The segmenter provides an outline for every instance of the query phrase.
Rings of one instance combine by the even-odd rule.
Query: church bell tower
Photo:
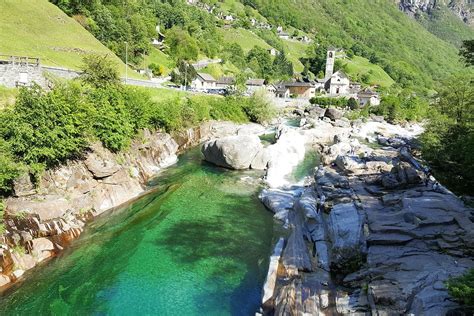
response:
[[[336,49],[332,47],[329,47],[327,53],[326,67],[325,72],[325,81],[329,80],[332,75],[334,70],[334,66],[335,60]]]

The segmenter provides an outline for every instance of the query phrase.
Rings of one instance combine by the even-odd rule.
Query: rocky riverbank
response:
[[[302,314],[321,315],[341,314],[346,315],[443,315],[459,307],[447,293],[444,282],[448,277],[461,274],[473,266],[474,238],[473,210],[465,206],[461,200],[423,171],[423,167],[411,154],[413,139],[423,130],[418,126],[397,126],[386,123],[380,117],[374,117],[366,122],[358,121],[351,122],[334,113],[297,110],[301,120],[301,128],[294,128],[290,133],[303,135],[306,144],[320,151],[322,164],[316,167],[313,178],[302,185],[285,185],[267,189],[261,193],[262,202],[271,210],[286,229],[286,235],[277,243],[264,290],[263,314],[296,315]]]
[[[47,171],[41,178],[37,186],[33,185],[29,176],[22,177],[14,184],[15,196],[6,199],[5,225],[6,231],[0,239],[0,287],[6,287],[12,282],[19,280],[27,270],[31,269],[41,262],[56,255],[81,234],[87,222],[106,211],[119,206],[137,197],[147,190],[147,182],[163,168],[176,162],[180,152],[205,140],[234,135],[253,129],[255,124],[239,125],[228,122],[210,122],[174,135],[144,131],[140,138],[136,139],[127,152],[118,154],[111,153],[99,144],[94,144],[82,160],[71,161],[56,169]]]

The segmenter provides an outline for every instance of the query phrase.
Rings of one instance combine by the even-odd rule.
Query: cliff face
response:
[[[454,14],[466,24],[474,26],[474,4],[469,0],[396,0],[399,6],[400,10],[406,13],[410,16],[414,17],[420,13],[425,13],[429,15],[437,8],[441,6],[445,6],[449,8]]]

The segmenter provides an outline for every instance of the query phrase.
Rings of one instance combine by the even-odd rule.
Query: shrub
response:
[[[104,56],[91,54],[93,55],[87,55],[83,58],[83,62],[81,79],[85,82],[97,88],[103,88],[120,84],[120,78],[119,74],[117,70],[118,66],[115,62],[109,59],[107,55]]]
[[[117,152],[127,147],[130,143],[136,127],[143,122],[139,119],[134,122],[129,110],[125,104],[124,93],[120,87],[116,88],[110,87],[106,89],[100,88],[91,91],[89,95],[90,101],[94,102],[96,110],[93,119],[93,134],[102,142],[104,146],[112,151]]]
[[[164,70],[163,66],[157,65],[159,64],[151,63],[148,67],[152,72],[153,76],[157,77],[163,75],[164,71]]]
[[[457,277],[451,278],[446,282],[446,286],[450,295],[456,299],[459,302],[464,305],[469,309],[474,310],[474,268],[469,269],[464,275]]]
[[[88,143],[88,137],[90,133],[92,108],[82,95],[80,84],[72,82],[60,85],[48,93],[36,85],[29,89],[23,88],[20,93],[13,109],[1,117],[1,135],[11,146],[11,150],[14,155],[28,164],[37,163],[43,163],[50,167],[71,158],[80,155]]]
[[[15,161],[13,156],[11,153],[11,149],[9,144],[4,140],[0,138],[0,194],[5,194],[10,192],[12,183],[14,179],[19,175],[22,169],[21,165]]]
[[[320,97],[314,97],[310,99],[310,103],[313,104],[318,105],[322,107],[336,106],[337,107],[346,107],[348,104],[348,99],[344,98],[340,98]]]
[[[359,108],[359,104],[357,100],[355,98],[351,97],[347,102],[347,107],[348,105],[351,110],[355,110]]]
[[[252,122],[261,123],[265,123],[270,121],[276,114],[276,110],[271,102],[265,97],[264,93],[256,92],[250,98],[246,100],[242,100],[244,103],[244,111],[248,117]]]

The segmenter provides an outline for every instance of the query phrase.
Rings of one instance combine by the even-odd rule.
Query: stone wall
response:
[[[39,65],[29,65],[14,63],[0,63],[0,84],[9,88],[12,88],[23,85],[31,85],[34,81],[41,86],[46,88],[47,82],[43,74],[43,68]]]

